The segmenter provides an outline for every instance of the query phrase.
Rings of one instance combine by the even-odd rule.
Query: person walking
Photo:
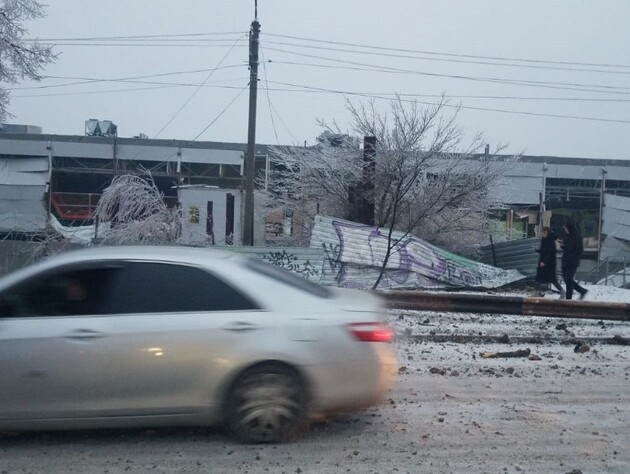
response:
[[[580,259],[583,249],[582,240],[574,223],[568,220],[564,225],[564,229],[565,235],[561,244],[563,250],[562,261],[562,272],[566,287],[566,300],[572,300],[573,292],[575,289],[580,295],[580,300],[584,299],[587,290],[579,285],[574,278],[580,263]]]
[[[565,291],[559,283],[557,279],[556,270],[557,266],[556,247],[556,235],[547,227],[543,227],[541,234],[541,242],[540,247],[537,251],[539,252],[539,260],[535,280],[539,287],[540,296],[544,296],[543,285],[551,284],[560,292],[560,299],[565,299]]]

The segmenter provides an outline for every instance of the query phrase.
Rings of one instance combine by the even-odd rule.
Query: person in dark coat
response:
[[[565,235],[561,244],[563,250],[562,261],[562,270],[563,276],[566,286],[566,299],[571,301],[574,289],[580,294],[580,301],[585,297],[587,290],[579,285],[574,278],[580,263],[580,259],[583,251],[582,239],[573,222],[567,221],[564,225]]]
[[[551,284],[559,290],[561,300],[565,298],[565,291],[559,283],[557,279],[556,270],[556,236],[548,227],[544,227],[541,232],[541,244],[538,250],[539,254],[539,259],[536,276],[536,283],[539,284],[541,296],[544,296],[543,285]]]

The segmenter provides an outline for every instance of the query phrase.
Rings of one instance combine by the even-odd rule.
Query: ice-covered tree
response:
[[[153,183],[141,177],[127,174],[116,176],[102,194],[95,212],[95,217],[103,228],[97,235],[105,245],[156,244],[169,244],[175,242],[179,234],[180,223],[179,212],[168,208],[165,204],[162,195]]]
[[[4,121],[9,114],[7,110],[10,98],[6,85],[14,84],[24,79],[39,80],[41,72],[45,66],[53,62],[55,58],[51,46],[37,41],[28,41],[25,37],[28,32],[25,25],[27,21],[43,17],[44,11],[42,4],[34,0],[2,0],[0,4],[0,121]]]
[[[490,159],[501,147],[496,148],[488,158],[482,151],[486,142],[480,133],[465,143],[464,130],[457,124],[458,108],[449,113],[450,104],[445,98],[437,104],[425,107],[416,102],[398,98],[392,101],[387,111],[380,111],[373,102],[366,104],[347,104],[352,120],[350,133],[342,133],[337,125],[325,126],[316,146],[307,148],[279,147],[273,150],[274,166],[267,195],[268,202],[310,216],[318,213],[346,219],[352,215],[358,189],[365,193],[360,197],[374,200],[375,225],[390,229],[390,244],[385,264],[397,242],[391,241],[391,232],[399,230],[460,253],[470,253],[484,236],[491,210],[502,207],[500,183],[509,169],[513,168],[517,158]],[[374,176],[366,176],[362,153],[359,144],[364,136],[376,137]],[[374,183],[373,190],[365,190],[361,184],[366,178]]]

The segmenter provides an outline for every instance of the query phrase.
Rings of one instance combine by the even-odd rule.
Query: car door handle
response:
[[[89,329],[79,329],[65,337],[71,339],[93,339],[102,338],[106,336],[106,334],[101,332]]]
[[[258,330],[259,326],[250,323],[244,322],[236,322],[222,328],[227,331],[238,332],[244,332]]]

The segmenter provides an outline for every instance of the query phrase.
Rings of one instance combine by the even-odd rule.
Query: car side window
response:
[[[103,314],[103,302],[106,296],[107,287],[116,268],[84,268],[64,270],[32,278],[8,289],[0,295],[0,317],[34,317],[96,315]]]
[[[179,264],[146,262],[127,262],[123,270],[116,276],[111,297],[107,306],[107,313],[112,314],[147,313],[167,313],[247,310],[259,309],[255,303],[233,287],[206,271],[198,268]]]

